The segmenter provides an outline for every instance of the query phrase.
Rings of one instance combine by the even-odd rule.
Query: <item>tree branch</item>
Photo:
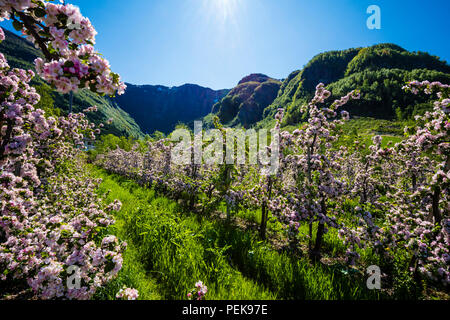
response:
[[[39,47],[47,60],[53,60],[57,59],[57,57],[51,54],[46,46],[44,41],[39,35],[33,26],[38,23],[31,17],[22,12],[19,12],[14,9],[13,10],[13,19],[17,21],[15,18],[15,14],[16,15],[22,20],[23,24],[25,27],[30,33],[36,41]]]

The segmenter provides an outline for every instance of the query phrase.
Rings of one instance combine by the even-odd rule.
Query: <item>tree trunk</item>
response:
[[[194,209],[195,201],[196,203],[196,198],[195,194],[192,194],[190,198],[190,202],[189,206],[191,210]]]
[[[361,204],[365,204],[367,200],[367,192],[365,187],[363,187],[363,198],[361,200]]]
[[[440,224],[442,220],[442,215],[439,208],[439,205],[441,190],[440,186],[436,187],[433,194],[432,203],[432,216],[434,217],[434,221],[436,224]],[[450,157],[448,157],[446,161],[446,163],[444,167],[444,172],[446,172],[450,170]]]
[[[321,249],[322,245],[325,226],[324,224],[319,222],[318,229],[316,234],[316,238],[314,248],[310,253],[310,258],[315,262],[320,260],[321,256]]]
[[[21,172],[22,166],[20,162],[16,162],[15,165],[14,172],[15,170],[14,174],[17,176],[21,176],[20,175]],[[40,177],[40,175],[37,176]]]
[[[309,246],[308,248],[310,253],[312,252],[312,248],[313,234],[313,224],[311,220],[309,223]]]
[[[434,218],[434,222],[438,224],[440,224],[442,217],[439,207],[439,203],[441,190],[440,187],[437,187],[434,192],[433,194],[432,203],[432,213]]]
[[[321,251],[323,240],[323,236],[325,232],[325,224],[319,221],[318,228],[316,234],[315,244],[313,249],[311,250],[310,251],[310,257],[314,262],[319,261],[320,261],[321,255]],[[321,202],[322,211],[325,216],[326,214],[326,202],[324,198],[323,198]],[[310,232],[312,232],[311,229]]]
[[[260,237],[264,240],[266,239],[266,235],[267,217],[267,210],[265,202],[262,206],[262,212],[260,230]]]
[[[267,239],[266,238],[266,234],[268,217],[268,207],[266,202],[264,202],[262,206],[262,214],[260,230],[260,235],[263,240]],[[269,177],[268,186],[268,200],[272,199],[271,198],[272,188],[272,181],[271,177]]]
[[[230,187],[230,171],[228,166],[226,166],[225,169],[225,176],[226,190],[228,191]],[[231,217],[231,209],[229,203],[227,203],[226,211],[227,217],[227,221],[229,221]]]

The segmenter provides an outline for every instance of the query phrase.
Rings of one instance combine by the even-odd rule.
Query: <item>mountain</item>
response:
[[[394,44],[379,44],[371,47],[325,52],[316,56],[301,70],[294,71],[285,79],[280,88],[278,95],[271,105],[264,110],[263,116],[266,123],[271,121],[278,108],[282,107],[286,109],[285,124],[295,124],[301,121],[303,116],[298,108],[309,101],[314,95],[316,85],[322,81],[332,93],[331,101],[354,89],[361,89],[361,100],[352,101],[344,107],[353,116],[360,116],[387,119],[402,117],[406,118],[431,108],[428,97],[421,95],[416,96],[403,93],[402,87],[407,81],[416,80],[440,81],[446,83],[450,83],[450,66],[438,57],[422,52],[410,52]]]
[[[217,91],[192,84],[186,84],[179,87],[171,87],[144,85],[135,85],[127,83],[127,89],[123,95],[112,98],[99,96],[87,90],[81,90],[74,95],[73,106],[74,113],[96,104],[100,111],[88,114],[89,119],[95,123],[105,122],[109,119],[113,118],[113,123],[105,126],[104,132],[127,136],[140,137],[145,133],[152,133],[157,130],[168,134],[179,122],[188,123],[201,118],[211,112],[212,106],[226,95],[229,90],[221,90]],[[5,29],[6,40],[0,44],[0,52],[4,53],[11,66],[26,69],[34,69],[33,62],[37,56],[43,57],[41,52],[37,49],[31,43]],[[50,86],[37,76],[32,83],[41,95],[42,101],[38,106],[50,114],[69,111],[69,97],[52,90]]]
[[[379,44],[369,47],[326,52],[316,55],[303,69],[294,71],[282,82],[263,74],[251,74],[240,80],[232,90],[214,90],[193,84],[187,84],[177,87],[126,84],[128,87],[124,95],[111,98],[98,96],[87,90],[82,90],[74,95],[74,111],[77,112],[96,104],[100,112],[88,114],[89,119],[96,123],[104,122],[110,118],[114,119],[113,124],[105,126],[104,132],[127,136],[142,137],[144,133],[152,133],[157,130],[168,134],[179,122],[191,125],[194,120],[203,119],[205,127],[212,127],[213,116],[218,116],[224,125],[238,127],[264,127],[273,125],[274,115],[279,107],[286,109],[284,125],[294,125],[304,120],[304,115],[300,111],[300,106],[308,102],[314,95],[316,85],[322,81],[332,93],[331,102],[354,89],[361,90],[361,99],[349,102],[345,107],[351,116],[373,117],[382,119],[407,118],[431,108],[429,97],[421,94],[416,96],[404,93],[402,87],[407,81],[416,80],[438,81],[450,84],[450,66],[438,57],[424,52],[410,52],[394,44]],[[5,29],[6,40],[0,44],[0,52],[4,53],[11,66],[27,69],[34,69],[33,60],[42,54],[32,44]],[[60,95],[37,76],[32,82],[41,96],[39,107],[51,114],[67,113],[69,106],[68,95]]]
[[[97,124],[102,123],[105,125],[102,133],[111,133],[120,136],[130,136],[138,138],[144,136],[139,126],[129,114],[119,107],[116,101],[107,97],[102,97],[95,94],[88,90],[84,89],[74,94],[73,101],[73,112],[79,112],[94,105],[98,106],[98,112],[87,114],[88,119]],[[6,39],[0,45],[0,52],[4,54],[7,59],[10,66],[18,68],[35,70],[33,62],[37,57],[42,57],[42,53],[37,49],[31,43],[9,31],[4,29]],[[54,115],[58,115],[69,112],[69,95],[64,95],[59,93],[54,90],[43,80],[38,75],[30,82],[41,96],[41,100],[37,106],[46,111],[47,114]],[[111,117],[113,120],[111,124],[104,123]]]
[[[269,77],[263,74],[251,74],[239,81],[238,85],[234,88],[222,99],[213,106],[212,114],[217,115],[222,123],[231,126],[237,126],[250,127],[262,119],[264,109],[272,103],[276,97],[282,83],[278,80]]]
[[[145,85],[135,85],[127,83],[127,89],[124,95],[118,96],[112,99],[132,116],[146,133],[152,133],[157,130],[166,133],[171,132],[178,123],[188,123],[201,118],[210,113],[213,105],[228,93],[229,90],[220,90],[216,91],[209,88],[205,88],[194,84],[187,84],[177,87],[172,87]]]

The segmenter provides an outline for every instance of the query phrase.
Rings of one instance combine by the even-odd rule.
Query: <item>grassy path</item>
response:
[[[123,256],[123,266],[118,278],[112,282],[100,293],[98,298],[103,299],[115,299],[115,295],[120,289],[124,285],[128,287],[136,288],[139,292],[139,298],[146,300],[158,300],[162,299],[156,278],[150,273],[146,269],[144,265],[140,260],[138,251],[133,242],[128,240],[124,226],[125,220],[122,218],[135,207],[141,200],[134,196],[126,190],[120,187],[120,185],[110,177],[100,170],[92,166],[88,167],[94,177],[103,179],[102,183],[99,188],[99,193],[104,194],[108,193],[105,200],[108,204],[118,198],[122,203],[122,209],[116,216],[116,223],[111,229],[112,233],[122,240],[127,241],[127,248]]]
[[[88,166],[94,177],[104,179],[99,189],[99,193],[106,196],[106,202],[111,202],[115,199],[119,199],[122,203],[122,209],[116,216],[116,224],[111,231],[121,239],[127,241],[128,247],[124,255],[124,264],[117,280],[113,281],[98,297],[110,300],[122,285],[138,289],[142,299],[184,299],[187,292],[192,288],[196,281],[201,280],[209,287],[208,299],[275,299],[276,295],[272,293],[262,285],[253,280],[246,277],[232,265],[230,258],[224,252],[226,247],[220,247],[206,239],[210,245],[205,245],[205,231],[194,216],[184,216],[178,209],[176,203],[165,198],[156,198],[152,190],[144,189],[130,181],[114,175],[110,175],[100,169]]]
[[[101,169],[89,166],[94,176],[103,179],[99,192],[104,195],[110,190],[106,198],[107,203],[119,198],[123,205],[122,209],[116,216],[116,223],[112,231],[128,243],[129,247],[124,255],[124,266],[118,278],[103,292],[103,298],[111,298],[123,284],[138,289],[142,299],[184,299],[197,280],[202,280],[208,287],[208,299],[246,299],[250,300],[283,299],[315,299],[319,300],[360,299],[378,299],[383,296],[366,288],[364,275],[352,273],[341,264],[326,265],[320,264],[311,264],[307,258],[295,258],[284,252],[280,252],[267,241],[260,241],[256,230],[245,230],[216,219],[182,211],[175,202],[166,198],[155,196],[154,191],[141,187],[129,179],[107,173]]]

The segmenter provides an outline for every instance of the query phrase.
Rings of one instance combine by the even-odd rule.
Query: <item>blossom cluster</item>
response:
[[[128,288],[124,286],[122,289],[120,289],[116,296],[117,299],[126,300],[137,300],[137,299],[139,296],[138,290],[132,288]]]
[[[195,285],[195,289],[194,287],[187,295],[188,299],[191,300],[204,300],[206,299],[207,287],[208,286],[204,285],[202,281],[198,281]]]
[[[12,19],[14,26],[18,29],[38,48],[43,52],[45,59],[39,58],[35,60],[36,70],[39,75],[62,93],[75,92],[80,89],[87,88],[97,93],[110,95],[123,94],[126,87],[124,83],[120,81],[120,76],[112,72],[108,61],[94,50],[96,32],[89,19],[82,15],[79,8],[70,4],[55,4],[51,2],[41,0],[19,1],[6,0],[0,2],[0,19]]]
[[[96,189],[101,181],[90,178],[82,169],[79,158],[80,150],[89,139],[95,138],[95,126],[88,121],[84,114],[72,114],[67,117],[51,118],[35,106],[41,98],[29,84],[34,75],[32,71],[10,69],[4,56],[0,53],[0,271],[0,281],[15,281],[29,286],[35,296],[41,299],[91,299],[99,287],[114,279],[122,266],[122,253],[126,243],[120,243],[116,237],[105,235],[106,228],[115,222],[110,213],[121,208],[118,201],[106,207],[96,194]],[[70,286],[71,267],[77,267],[75,286]]]

